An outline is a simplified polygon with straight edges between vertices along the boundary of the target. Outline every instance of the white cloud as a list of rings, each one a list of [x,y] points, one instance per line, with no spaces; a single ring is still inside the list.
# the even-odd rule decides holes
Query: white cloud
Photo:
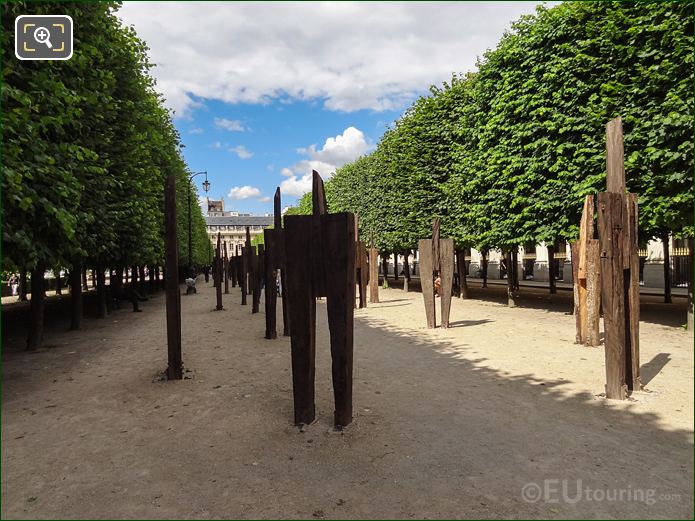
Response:
[[[271,197],[264,196],[266,197],[261,197],[257,199],[258,201],[263,203],[270,202],[272,200]]]
[[[293,175],[281,183],[280,188],[283,195],[286,195],[299,197],[312,190],[312,177],[311,172],[300,177]]]
[[[494,46],[513,20],[534,11],[536,2],[478,2],[396,3],[328,2],[324,3],[148,2],[125,2],[119,13],[126,24],[132,24],[149,46],[158,90],[164,94],[168,106],[182,116],[206,99],[236,102],[265,103],[278,97],[284,100],[321,100],[326,108],[340,111],[399,109],[432,84],[450,80],[452,72],[464,72],[475,68],[476,58]]]
[[[218,149],[222,148],[222,143],[218,141],[217,141],[210,143],[208,146],[209,148]]]
[[[241,122],[242,121],[215,117],[214,120],[214,124],[216,128],[233,132],[241,132],[245,131],[245,129]]]
[[[311,190],[312,182],[312,170],[319,172],[325,180],[330,178],[337,168],[356,159],[367,152],[371,147],[365,138],[364,133],[353,126],[346,128],[343,133],[336,136],[327,138],[322,148],[317,150],[316,144],[296,150],[301,154],[307,155],[309,159],[302,159],[291,167],[282,169],[280,174],[289,178],[280,183],[282,192],[294,196],[300,196]]]
[[[234,187],[229,191],[228,197],[234,200],[240,200],[252,198],[257,198],[261,196],[261,192],[259,188],[246,185],[239,187]]]
[[[201,134],[203,133],[203,129],[199,127],[197,127],[190,129],[188,132],[188,134]]]
[[[252,158],[254,154],[246,149],[243,145],[239,145],[235,147],[227,147],[227,150],[237,155],[241,159],[247,159]]]

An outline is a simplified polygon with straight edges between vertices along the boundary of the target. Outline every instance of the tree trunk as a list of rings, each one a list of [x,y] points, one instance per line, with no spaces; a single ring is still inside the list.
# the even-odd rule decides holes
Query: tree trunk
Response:
[[[53,270],[53,271],[55,279],[55,291],[56,295],[62,295],[62,281],[60,275],[60,267],[57,268]]]
[[[688,285],[687,308],[687,330],[692,331],[694,326],[693,319],[693,273],[694,251],[693,238],[691,237],[687,239],[688,245]]]
[[[482,286],[483,288],[487,288],[488,263],[487,254],[487,250],[486,252],[485,250],[481,252],[482,268]]]
[[[549,288],[549,294],[556,294],[556,289],[555,266],[555,256],[554,258],[556,248],[555,243],[547,247],[548,253],[548,266]]]
[[[139,293],[143,296],[147,294],[147,289],[145,273],[145,266],[140,264],[139,269]]]
[[[383,287],[387,288],[388,286],[387,273],[388,275],[388,258],[385,254],[382,258],[383,283]]]
[[[79,330],[81,326],[81,321],[83,314],[83,305],[82,284],[81,277],[83,272],[81,259],[75,261],[70,269],[69,280],[71,299],[71,321],[70,330]]]
[[[409,260],[410,252],[403,252],[404,260],[404,265],[403,269],[404,273],[404,284],[403,288],[405,292],[409,292],[409,285],[411,276],[410,271]]]
[[[456,265],[459,282],[459,296],[462,300],[468,298],[467,287],[466,275],[465,256],[465,249],[455,249]]]
[[[514,256],[511,251],[506,253],[507,274],[507,287],[508,303],[508,307],[516,307],[516,298],[513,271],[514,273]]]
[[[38,262],[36,266],[32,271],[31,282],[32,283],[30,309],[30,317],[29,328],[26,347],[27,350],[34,350],[42,346],[44,329],[45,291],[45,267],[42,262]]]
[[[669,231],[665,231],[661,233],[661,239],[663,246],[663,259],[664,281],[664,303],[672,303],[671,288],[670,254],[669,247]]]
[[[394,280],[397,281],[398,281],[398,258],[397,260],[398,254],[396,253],[393,254],[394,262]]]
[[[97,296],[97,318],[104,318],[108,315],[107,300],[107,292],[105,278],[104,267],[97,263],[96,269],[92,271],[93,280],[96,282]]]
[[[83,266],[82,275],[82,287],[83,291],[87,291],[88,290],[87,273],[87,268]]]
[[[157,291],[155,275],[155,268],[149,264],[148,268],[149,274],[149,293],[154,293]]]
[[[20,301],[28,301],[27,295],[28,291],[28,282],[27,271],[23,268],[20,272],[20,280],[19,297]]]
[[[123,295],[123,275],[124,269],[121,265],[113,270],[110,285],[112,289],[112,297],[120,299]]]

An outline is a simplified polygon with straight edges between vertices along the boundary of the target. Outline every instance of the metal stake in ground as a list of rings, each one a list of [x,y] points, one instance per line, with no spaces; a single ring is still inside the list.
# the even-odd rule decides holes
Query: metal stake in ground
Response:
[[[168,379],[182,379],[183,365],[181,351],[181,310],[180,291],[178,281],[178,253],[176,207],[176,175],[169,175],[166,180],[165,193],[165,237],[166,259],[165,269],[166,277],[166,309],[168,356],[168,365],[166,373]]]

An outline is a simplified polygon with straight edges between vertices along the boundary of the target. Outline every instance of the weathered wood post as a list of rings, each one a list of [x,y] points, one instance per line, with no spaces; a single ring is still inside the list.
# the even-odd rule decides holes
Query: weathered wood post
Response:
[[[369,301],[372,303],[379,303],[378,266],[378,252],[375,246],[372,237],[369,252],[369,279],[368,283],[370,296]]]
[[[432,226],[432,239],[419,239],[420,278],[428,328],[436,328],[436,302],[435,298],[437,281],[438,278],[439,289],[438,293],[441,300],[441,328],[448,328],[452,295],[454,260],[454,254],[453,239],[440,239],[440,218],[434,218]]]
[[[231,287],[233,288],[237,286],[237,280],[236,257],[236,251],[233,251],[230,256],[229,263],[230,276],[231,282]]]
[[[265,339],[277,339],[276,320],[277,290],[277,271],[275,258],[278,246],[275,240],[277,235],[274,229],[264,229],[265,258],[264,260],[266,285],[265,283]]]
[[[248,279],[247,275],[248,267],[248,261],[249,255],[247,251],[247,247],[243,245],[241,256],[239,260],[240,266],[239,275],[240,279],[241,301],[241,305],[247,305],[247,296],[248,292],[247,289]]]
[[[179,268],[178,263],[177,227],[176,208],[176,175],[168,175],[166,179],[165,194],[165,233],[166,303],[167,336],[168,354],[168,363],[166,375],[169,380],[182,379],[183,371],[181,335],[181,298],[178,277]]]
[[[577,331],[576,336],[577,342],[585,345],[597,347],[600,343],[599,333],[600,313],[600,270],[599,241],[593,238],[594,234],[594,195],[586,195],[580,225],[580,233],[576,248],[577,262],[576,277],[573,277],[573,284],[576,288],[575,295],[578,300],[575,303]]]
[[[311,423],[315,417],[314,391],[315,369],[315,329],[316,297],[325,297],[328,314],[332,363],[332,374],[335,404],[334,425],[338,430],[352,422],[352,394],[353,326],[355,290],[355,251],[354,216],[350,213],[327,214],[323,182],[315,170],[313,176],[313,216],[286,216],[285,221],[285,248],[287,276],[286,290],[288,295],[290,317],[294,406],[294,418],[297,425]]]
[[[259,313],[260,300],[262,289],[262,282],[264,266],[262,261],[264,256],[264,245],[260,244],[256,247],[257,251],[252,258],[252,313]]]
[[[248,225],[246,228],[245,251],[246,256],[245,273],[244,271],[245,282],[245,286],[247,294],[252,294],[253,286],[253,278],[252,274],[253,266],[253,257],[255,253],[255,248],[251,245],[250,228]]]
[[[624,157],[622,123],[619,117],[606,124],[606,148],[607,192],[599,194],[599,208],[598,217],[600,247],[601,299],[604,314],[606,375],[606,397],[612,399],[625,399],[628,390],[638,390],[642,387],[639,372],[639,260],[637,254],[637,218],[638,214],[636,194],[625,193]]]
[[[228,257],[227,244],[225,241],[224,246],[223,272],[224,284],[224,293],[229,295],[229,264]]]
[[[223,310],[222,297],[222,283],[223,273],[221,251],[221,235],[219,231],[218,233],[215,260],[215,278],[216,300],[216,310],[218,311]]]

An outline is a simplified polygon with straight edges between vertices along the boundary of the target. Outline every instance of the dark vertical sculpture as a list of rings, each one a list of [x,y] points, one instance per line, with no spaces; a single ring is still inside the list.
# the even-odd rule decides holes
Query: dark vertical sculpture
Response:
[[[601,302],[604,315],[606,375],[606,398],[625,400],[628,390],[641,390],[639,370],[639,263],[637,253],[637,221],[638,211],[636,194],[626,193],[625,184],[624,157],[622,123],[619,117],[608,123],[606,127],[607,179],[607,192],[598,194],[598,221],[600,256]]]
[[[252,258],[255,253],[255,249],[251,243],[250,231],[250,227],[246,226],[245,253],[246,257],[245,262],[246,262],[244,274],[245,282],[245,286],[247,294],[251,294],[253,289],[252,282],[252,278],[251,271],[253,268],[253,262]]]
[[[223,309],[222,298],[222,280],[223,274],[221,252],[221,237],[219,231],[218,233],[216,250],[215,261],[214,259],[215,267],[215,271],[214,275],[216,294],[216,310],[218,311]]]
[[[264,268],[263,264],[264,250],[264,245],[260,244],[257,247],[257,253],[253,254],[252,261],[252,313],[259,313],[260,299],[262,290],[263,278],[263,272]]]
[[[354,215],[350,213],[327,214],[323,183],[318,173],[313,171],[313,216],[286,216],[285,221],[285,252],[287,276],[286,291],[288,296],[291,331],[293,386],[296,424],[311,423],[315,417],[314,392],[315,368],[315,347],[316,297],[326,297],[330,335],[333,383],[335,403],[334,425],[338,430],[352,421],[352,392],[353,330],[355,287],[355,236]]]
[[[248,257],[247,248],[245,245],[241,250],[241,255],[239,259],[239,270],[238,274],[240,283],[241,297],[241,305],[247,305],[247,287],[248,279],[247,275],[248,267]]]
[[[234,251],[229,260],[229,265],[231,284],[232,288],[236,287],[237,283],[237,258],[236,251]]]
[[[265,339],[277,339],[276,320],[277,288],[277,270],[275,267],[275,258],[277,247],[275,240],[274,229],[264,229],[264,236],[265,247],[264,254],[265,278],[266,282],[265,287]]]
[[[168,365],[166,373],[168,380],[181,379],[183,372],[181,337],[181,304],[178,280],[178,253],[176,207],[176,178],[173,174],[166,177],[165,196],[165,225],[166,273],[166,311],[168,355]]]
[[[276,325],[277,321],[276,315],[277,305],[277,278],[280,273],[282,286],[283,332],[285,336],[289,336],[289,325],[287,315],[287,308],[286,293],[284,289],[286,271],[284,265],[285,260],[281,208],[281,194],[279,186],[274,195],[274,228],[264,230],[265,253],[264,257],[265,265],[264,273],[266,282],[265,289],[266,333],[265,338],[272,339],[277,337]]]
[[[423,297],[424,301],[428,328],[436,328],[436,317],[435,284],[439,278],[439,289],[438,294],[441,300],[441,311],[442,315],[441,328],[448,328],[452,293],[454,262],[454,252],[453,239],[440,239],[440,221],[437,217],[433,222],[432,228],[433,232],[432,239],[419,239],[420,274]]]
[[[225,241],[224,246],[224,251],[223,268],[222,273],[223,271],[224,285],[224,293],[227,294],[229,293],[229,279],[228,272],[229,274],[228,263],[229,265],[228,257],[227,244]]]

